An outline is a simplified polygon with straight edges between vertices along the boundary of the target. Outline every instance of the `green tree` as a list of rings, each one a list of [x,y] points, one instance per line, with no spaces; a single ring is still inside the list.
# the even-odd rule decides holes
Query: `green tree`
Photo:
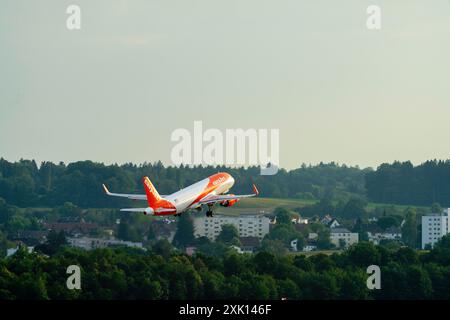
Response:
[[[402,239],[405,244],[415,249],[416,245],[418,229],[417,226],[417,221],[416,210],[413,208],[407,208],[405,211],[405,222],[402,228]]]
[[[177,229],[173,240],[173,244],[177,247],[181,247],[182,248],[194,244],[195,240],[194,233],[194,227],[192,219],[190,215],[186,214],[182,214],[178,220]]]
[[[291,219],[291,215],[287,209],[281,207],[277,207],[274,212],[276,217],[276,220],[278,225],[285,224],[292,224]]]
[[[365,208],[367,204],[368,203],[364,200],[360,198],[354,198],[349,200],[342,210],[341,216],[348,219],[365,218],[367,218],[367,212]]]
[[[42,244],[35,247],[35,251],[36,250],[48,255],[52,255],[56,253],[62,247],[67,245],[67,241],[65,236],[64,231],[57,232],[53,230],[52,230],[48,233],[46,242]]]
[[[169,241],[166,240],[168,239],[160,239],[162,240],[158,240],[152,247],[153,252],[158,255],[160,255],[166,259],[167,259],[171,256],[173,249],[173,248]]]
[[[364,242],[356,244],[350,247],[346,253],[349,260],[353,265],[359,266],[366,269],[369,265],[379,265],[381,261],[381,254],[373,244],[368,242]]]
[[[436,202],[435,203],[434,202],[430,208],[431,213],[437,213],[439,214],[443,212],[443,210],[440,204]]]
[[[234,225],[230,224],[224,224],[219,234],[216,239],[216,241],[224,243],[226,245],[233,245],[240,246],[239,235],[238,231]]]
[[[287,251],[285,244],[280,240],[273,240],[266,238],[264,238],[261,244],[261,250],[267,252],[277,255],[284,255]]]
[[[399,222],[397,218],[393,216],[383,216],[385,217],[380,217],[377,222],[377,225],[383,230],[385,230],[391,227],[397,227],[399,226]]]
[[[318,231],[318,236],[316,244],[317,244],[317,248],[323,250],[327,250],[332,248],[335,246],[331,243],[330,234],[330,230],[326,228],[324,228]]]

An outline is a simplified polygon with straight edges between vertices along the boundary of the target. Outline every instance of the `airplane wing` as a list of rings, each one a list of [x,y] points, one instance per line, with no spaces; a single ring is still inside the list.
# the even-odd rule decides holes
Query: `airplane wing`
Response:
[[[104,183],[103,185],[102,185],[105,192],[108,196],[122,197],[127,198],[133,200],[147,200],[147,196],[144,194],[127,194],[115,193],[111,193],[108,189]],[[163,198],[165,198],[167,196],[165,195],[159,195]]]
[[[108,196],[122,197],[134,200],[147,200],[147,197],[144,193],[143,195],[137,194],[125,194],[115,193],[111,193],[105,185],[104,184],[102,185],[105,192]]]
[[[199,205],[207,204],[225,201],[228,200],[235,200],[239,199],[252,197],[257,196],[259,195],[259,191],[253,183],[253,194],[243,195],[210,195],[205,197],[198,202]]]
[[[150,208],[123,208],[125,209],[120,209],[120,211],[125,212],[130,212],[145,213],[150,214],[157,213],[165,213],[163,214],[172,213],[176,213],[176,210],[174,209],[162,208],[158,208],[154,210],[153,210]],[[150,211],[150,212],[148,211],[149,209]]]
[[[146,212],[144,211],[148,208],[123,208],[125,209],[120,209],[120,211],[125,212],[136,212],[141,213]]]

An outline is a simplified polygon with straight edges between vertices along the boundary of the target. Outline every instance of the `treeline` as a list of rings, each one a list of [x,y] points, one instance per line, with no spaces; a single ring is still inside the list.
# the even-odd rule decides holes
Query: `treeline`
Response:
[[[219,171],[227,171],[235,177],[236,183],[233,189],[233,193],[246,193],[251,191],[250,187],[252,182],[256,183],[262,195],[266,197],[311,199],[316,200],[324,199],[346,201],[352,198],[365,198],[369,201],[376,202],[428,206],[435,202],[445,206],[450,206],[450,160],[442,161],[428,161],[415,167],[409,162],[395,162],[391,164],[382,164],[375,171],[369,168],[365,169],[332,163],[311,166],[303,165],[298,169],[287,171],[281,168],[275,176],[261,176],[259,167],[241,168],[229,168],[221,166],[167,167],[160,162],[154,163],[114,165],[106,165],[89,161],[81,161],[68,164],[44,162],[39,165],[33,160],[22,160],[12,163],[0,158],[0,196],[10,204],[22,207],[50,207],[70,202],[82,207],[108,207],[126,205],[125,200],[108,198],[103,195],[101,184],[105,183],[114,191],[130,193],[135,192],[142,193],[141,177],[147,175],[151,178],[160,193],[165,194],[173,192]]]
[[[254,255],[243,255],[228,251],[222,258],[198,254],[190,257],[175,251],[166,240],[159,241],[147,252],[137,249],[121,248],[84,251],[63,246],[48,257],[38,253],[29,253],[24,249],[19,250],[14,256],[0,260],[0,300],[7,299],[283,299],[450,299],[450,236],[446,237],[428,253],[419,253],[409,248],[403,248],[393,251],[367,243],[359,243],[343,253],[329,256],[322,254],[306,257],[302,255],[277,256],[264,251]],[[66,270],[69,265],[78,265],[81,269],[81,290],[68,290],[66,286],[67,275]],[[366,283],[368,276],[366,270],[369,265],[379,265],[381,270],[381,290],[368,290]]]
[[[378,167],[376,171],[367,172],[365,177],[367,193],[368,198],[375,202],[418,205],[428,206],[433,203],[438,203],[449,208],[450,204],[450,160],[442,161],[433,160],[425,162],[417,166],[413,166],[411,162],[395,162],[391,164],[383,164]]]
[[[251,184],[255,181],[262,195],[266,197],[293,197],[311,199],[320,199],[324,197],[349,197],[353,195],[364,195],[364,171],[356,167],[349,167],[333,163],[310,166],[303,165],[300,169],[288,171],[282,169],[274,176],[261,176],[259,167],[241,168],[234,169],[218,166],[174,167],[170,166],[166,167],[160,162],[152,164],[146,163],[139,165],[132,164],[116,165],[106,165],[89,161],[74,162],[67,165],[63,163],[56,164],[49,162],[44,162],[39,165],[33,160],[22,160],[12,163],[0,158],[0,197],[4,198],[8,204],[24,207],[51,207],[71,202],[80,207],[108,207],[126,205],[126,200],[114,199],[104,196],[101,185],[105,182],[112,191],[131,193],[143,193],[141,178],[146,175],[150,177],[161,194],[167,194],[189,185],[219,171],[225,171],[231,173],[235,179],[234,193],[246,193],[251,192]]]

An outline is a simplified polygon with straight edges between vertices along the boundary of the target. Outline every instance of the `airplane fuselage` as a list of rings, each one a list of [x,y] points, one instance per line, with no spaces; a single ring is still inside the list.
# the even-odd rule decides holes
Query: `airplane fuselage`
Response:
[[[218,195],[225,194],[234,184],[234,179],[229,173],[218,173],[209,177],[169,195],[163,197],[164,199],[170,201],[175,207],[177,215],[178,214],[190,209],[193,209],[199,206],[198,202],[208,195]]]

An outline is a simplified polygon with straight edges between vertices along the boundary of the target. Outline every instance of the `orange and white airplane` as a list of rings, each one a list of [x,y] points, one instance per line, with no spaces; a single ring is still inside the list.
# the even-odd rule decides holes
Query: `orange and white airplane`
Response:
[[[143,183],[146,195],[132,194],[122,194],[109,192],[108,188],[103,184],[106,194],[110,196],[123,197],[134,200],[147,200],[149,206],[145,208],[133,208],[121,209],[121,211],[144,213],[146,215],[153,215],[157,216],[166,215],[179,215],[187,210],[194,209],[200,211],[203,205],[207,205],[208,209],[206,213],[206,217],[213,217],[213,205],[217,203],[225,207],[229,207],[233,205],[242,198],[257,196],[259,192],[253,183],[253,194],[243,195],[226,194],[234,184],[234,179],[229,173],[218,173],[169,195],[160,195],[155,188],[148,177],[143,177]]]

